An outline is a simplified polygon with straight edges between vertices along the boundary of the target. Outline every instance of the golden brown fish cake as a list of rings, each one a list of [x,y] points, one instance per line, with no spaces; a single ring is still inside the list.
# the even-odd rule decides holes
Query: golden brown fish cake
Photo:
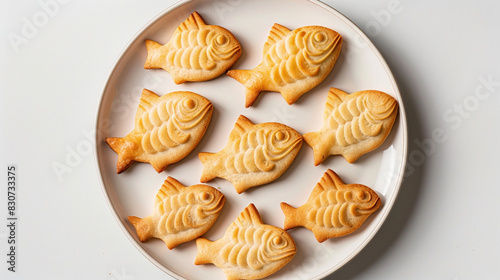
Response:
[[[202,138],[209,124],[213,110],[212,102],[202,96],[192,92],[184,91],[171,92],[161,97],[144,88],[135,118],[135,125],[133,130],[123,138],[111,137],[105,138],[108,145],[118,154],[117,173],[123,172],[135,161],[150,163],[157,172],[162,172],[171,164],[179,161],[188,155],[198,144]]]
[[[358,229],[370,215],[376,211],[381,205],[381,201],[376,192],[366,186],[359,184],[345,184],[336,173],[329,169],[324,175],[321,180],[313,190],[307,202],[302,206],[295,208],[286,203],[282,202],[281,207],[285,216],[284,229],[287,230],[299,226],[303,226],[312,231],[318,242],[323,242],[327,239],[346,235],[351,233]]]
[[[150,69],[163,69],[170,73],[175,83],[180,84],[190,80],[194,82],[210,80],[215,78],[226,72],[236,61],[241,56],[241,47],[238,41],[231,32],[222,27],[214,25],[207,25],[198,13],[194,12],[190,17],[177,28],[169,42],[163,46],[155,41],[150,40],[146,40],[146,44],[148,55],[143,68]]]
[[[207,182],[217,177],[223,178],[231,182],[239,194],[250,188],[265,184],[273,181],[280,177],[292,163],[299,151],[303,141],[301,135],[293,129],[285,125],[278,123],[270,123],[254,124],[248,119],[241,114],[230,134],[226,147],[222,150],[216,153],[198,153],[199,157],[203,165],[203,170],[200,181],[201,183]]]
[[[381,145],[389,134],[394,123],[398,112],[398,104],[395,98],[381,91],[370,90],[360,91],[350,94],[348,94],[336,88],[331,88],[329,92],[325,108],[323,126],[320,131],[316,132],[307,133],[303,135],[304,139],[308,145],[312,147],[314,152],[314,164],[318,165],[324,161],[329,155],[342,155],[349,163],[353,163],[361,156],[375,149]]]
[[[144,218],[140,218],[133,216],[129,216],[128,219],[135,228],[140,241],[144,242],[148,240],[152,237],[162,239],[170,250],[178,245],[198,238],[210,229],[218,217],[225,203],[225,197],[221,192],[210,186],[200,184],[187,187],[183,185],[172,177],[168,177],[157,193],[154,203],[154,210],[152,215]]]
[[[293,104],[302,95],[316,86],[328,76],[339,56],[342,44],[342,37],[336,31],[320,26],[305,26],[291,31],[282,25],[274,24],[264,46],[263,55],[263,60],[254,70],[230,70],[227,74],[245,86],[246,101],[244,106],[249,107],[254,103],[261,91],[279,91],[288,104]]]
[[[280,228],[273,226],[264,224],[261,219],[259,213],[254,205],[250,204],[229,227],[223,237],[215,241],[211,241],[204,238],[195,239],[198,250],[195,261],[195,265],[207,264],[212,263],[223,270],[228,280],[245,279],[260,279],[268,276],[276,272],[292,260],[296,253],[296,248],[294,240],[287,232]]]

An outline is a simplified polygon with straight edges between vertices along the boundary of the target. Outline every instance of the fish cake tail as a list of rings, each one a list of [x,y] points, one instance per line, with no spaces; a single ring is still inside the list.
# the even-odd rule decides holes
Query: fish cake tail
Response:
[[[320,164],[329,156],[330,146],[331,145],[333,145],[328,141],[324,141],[321,136],[321,132],[311,132],[303,135],[303,138],[306,143],[313,148],[314,160],[314,165],[316,166]]]
[[[211,249],[211,243],[214,243],[213,242],[205,238],[200,237],[196,239],[197,253],[194,263],[195,265],[199,265],[213,263],[212,258],[214,254]]]
[[[150,40],[146,40],[145,43],[146,43],[147,53],[147,58],[145,63],[144,66],[145,69],[155,69],[164,68],[166,62],[166,58],[164,54],[165,53],[161,51],[162,45],[154,41]]]
[[[154,226],[151,217],[147,217],[142,219],[134,216],[128,216],[128,218],[129,222],[133,225],[136,230],[138,237],[141,242],[144,242],[148,240],[152,237],[154,230]]]
[[[298,222],[300,221],[297,215],[297,209],[288,204],[284,202],[281,202],[280,205],[283,212],[285,216],[284,226],[284,230],[286,230],[300,226],[303,226]]]
[[[262,81],[263,75],[258,72],[254,70],[231,70],[227,72],[227,75],[233,78],[245,86],[245,107],[249,107],[253,105],[262,90],[264,90]]]
[[[210,181],[217,177],[217,155],[213,153],[202,152],[198,154],[200,160],[203,166],[203,169],[200,180],[201,183],[205,183]]]
[[[119,174],[126,170],[134,161],[134,156],[136,148],[136,144],[123,138],[115,137],[106,137],[106,143],[118,154],[117,167],[117,174]]]

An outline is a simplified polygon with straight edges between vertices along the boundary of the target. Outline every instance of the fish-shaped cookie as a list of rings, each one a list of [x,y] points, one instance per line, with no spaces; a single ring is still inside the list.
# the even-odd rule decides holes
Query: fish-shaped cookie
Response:
[[[210,186],[200,184],[187,187],[172,177],[168,177],[159,190],[155,198],[153,214],[144,218],[140,218],[133,216],[129,216],[128,219],[135,228],[140,241],[144,242],[148,240],[152,237],[162,239],[170,250],[178,245],[195,239],[207,232],[212,226],[218,217],[225,202],[225,197],[221,192]]]
[[[324,161],[329,155],[342,155],[350,163],[356,161],[360,156],[373,150],[380,146],[389,134],[396,119],[398,111],[398,104],[395,98],[383,92],[374,90],[366,90],[348,94],[336,88],[331,88],[328,95],[324,113],[324,117],[323,126],[320,131],[316,132],[307,133],[303,136],[308,145],[312,147],[314,152],[314,164],[318,165]]]
[[[194,12],[189,18],[176,29],[171,39],[167,44],[163,45],[151,40],[146,40],[147,58],[143,68],[150,69],[154,69],[161,68],[170,73],[175,83],[179,84],[189,81],[206,81],[217,77],[226,72],[228,68],[232,66],[241,55],[241,47],[238,41],[231,32],[222,27],[214,25],[207,25],[198,13]]]
[[[298,208],[294,208],[286,203],[282,202],[281,207],[285,216],[284,229],[287,230],[299,226],[303,226],[312,231],[319,243],[331,238],[343,236],[353,232],[361,226],[365,220],[381,206],[381,201],[376,192],[366,186],[359,184],[345,184],[335,172],[329,169],[323,176],[320,181],[313,190],[307,202]]]
[[[225,148],[217,153],[198,153],[199,157],[203,165],[203,169],[200,182],[205,183],[217,177],[223,178],[231,182],[239,194],[250,188],[268,183],[275,180],[282,175],[291,164],[300,150],[302,143],[302,138],[300,134],[293,129],[285,125],[278,123],[270,123],[254,124],[244,116],[240,115],[234,127],[229,136],[228,142]]]
[[[250,204],[228,228],[224,236],[220,239],[213,241],[203,238],[196,239],[196,243],[198,250],[195,261],[196,265],[212,263],[223,270],[228,280],[247,279],[261,279],[274,273],[280,269],[293,259],[296,253],[296,248],[295,243],[291,236],[284,230],[274,226],[263,224],[258,211],[254,205]]]
[[[135,116],[135,125],[133,130],[123,138],[111,137],[105,139],[108,144],[118,155],[117,173],[124,172],[134,161],[149,162],[157,172],[162,172],[169,165],[179,161],[189,154],[201,140],[209,124],[213,110],[213,105],[209,100],[193,92],[183,91],[172,92],[160,97],[145,88],[142,93],[139,106]]]
[[[321,26],[305,26],[291,31],[282,25],[274,24],[264,46],[263,55],[263,60],[254,70],[230,70],[227,74],[241,83],[245,86],[246,94],[245,106],[249,107],[254,103],[261,91],[269,91],[280,92],[288,104],[292,104],[302,95],[316,86],[328,76],[339,56],[342,44],[342,36],[335,31]]]

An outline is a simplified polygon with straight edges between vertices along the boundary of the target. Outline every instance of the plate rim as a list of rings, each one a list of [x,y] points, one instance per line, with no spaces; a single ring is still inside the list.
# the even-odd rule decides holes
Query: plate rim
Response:
[[[393,209],[394,204],[399,194],[405,175],[408,151],[408,137],[406,113],[399,86],[393,74],[384,57],[369,38],[353,21],[336,9],[318,0],[306,0],[326,10],[337,14],[337,16],[353,29],[365,42],[375,55],[382,65],[390,81],[395,87],[395,94],[399,99],[398,109],[399,111],[398,116],[402,124],[402,136],[403,140],[402,155],[402,160],[400,164],[400,171],[398,175],[398,179],[395,184],[397,186],[390,201],[385,201],[385,205],[389,207],[384,217],[383,215],[374,228],[357,248],[341,262],[331,268],[323,273],[318,275],[319,278],[315,278],[310,280],[321,279],[330,275],[337,271],[351,261],[371,242],[389,216]]]
[[[385,59],[370,39],[355,23],[342,13],[335,8],[318,0],[301,0],[310,3],[326,11],[335,15],[358,34],[370,49],[381,64],[390,82],[393,86],[395,91],[394,94],[399,98],[399,110],[398,117],[401,123],[402,143],[402,150],[400,167],[397,179],[395,183],[396,187],[390,200],[386,200],[384,204],[388,209],[380,219],[365,239],[347,256],[340,262],[321,273],[314,276],[310,280],[322,279],[334,273],[351,261],[371,242],[389,216],[393,209],[394,204],[400,192],[406,169],[408,149],[408,134],[406,114],[399,86],[392,72]],[[134,42],[153,25],[171,12],[194,0],[180,0],[167,7],[142,26],[131,38],[115,60],[106,80],[99,100],[95,122],[94,161],[102,192],[114,218],[120,228],[138,251],[147,259],[163,272],[176,279],[187,279],[169,269],[159,262],[144,249],[135,239],[130,233],[116,211],[116,208],[111,200],[109,192],[105,185],[104,179],[101,169],[98,147],[101,126],[100,121],[106,92],[108,92],[115,73]]]
[[[98,149],[98,142],[100,138],[100,124],[101,114],[106,92],[111,85],[111,82],[114,77],[114,74],[117,70],[119,65],[135,41],[155,23],[171,12],[191,1],[192,0],[180,0],[167,7],[142,26],[132,37],[126,44],[115,61],[112,68],[109,73],[102,91],[98,106],[98,109],[95,121],[95,128],[94,155],[96,167],[102,191],[109,208],[117,224],[124,234],[134,246],[142,255],[159,269],[175,279],[189,280],[170,270],[160,263],[153,257],[145,251],[145,250],[130,234],[128,230],[119,216],[109,194],[104,182],[102,174]]]

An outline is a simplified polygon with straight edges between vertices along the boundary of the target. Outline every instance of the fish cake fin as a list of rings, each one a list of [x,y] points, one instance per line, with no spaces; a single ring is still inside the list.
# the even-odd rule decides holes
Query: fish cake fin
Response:
[[[245,108],[247,108],[253,105],[257,98],[260,94],[261,90],[259,89],[246,88],[245,93]]]
[[[333,110],[339,106],[348,98],[349,94],[339,89],[331,87],[329,90],[329,93],[327,97],[327,101],[325,107],[325,113],[323,114],[330,116]]]
[[[182,23],[179,26],[176,31],[179,32],[188,31],[186,30],[200,29],[201,27],[206,25],[206,24],[201,16],[195,11]]]
[[[248,118],[242,115],[240,115],[237,120],[233,129],[230,134],[229,139],[234,140],[232,139],[237,139],[246,132],[250,130],[254,125]]]
[[[159,97],[157,94],[147,89],[143,89],[140,100],[138,108],[135,117],[136,121],[141,117],[143,113],[149,111],[154,105],[157,101]]]
[[[141,242],[144,242],[148,240],[152,237],[153,237],[154,231],[154,227],[153,222],[151,217],[141,218],[134,216],[128,216],[128,218],[129,222],[133,225],[136,230],[138,237]]]
[[[316,229],[312,229],[314,230],[310,230],[314,233],[313,234],[319,243],[322,243],[332,237],[330,237],[326,234]]]
[[[156,196],[157,197],[155,198],[161,202],[166,197],[176,195],[183,190],[187,186],[182,185],[180,182],[173,178],[169,176],[164,182],[161,187]]]
[[[245,107],[247,108],[253,105],[260,93],[262,91],[266,89],[265,82],[263,82],[264,76],[256,70],[241,70],[231,70],[227,72],[227,75],[231,77],[239,82],[245,86]]]
[[[323,141],[321,136],[321,132],[311,132],[303,135],[303,138],[306,143],[313,148],[314,161],[314,165],[317,166],[323,162],[329,155],[330,145],[328,142]]]
[[[137,145],[132,141],[127,140],[129,139],[118,137],[106,137],[106,143],[116,152],[118,156],[116,173],[119,174],[126,170],[135,160],[135,154],[137,149],[138,149]]]
[[[339,190],[342,186],[346,185],[345,184],[342,180],[333,170],[329,169],[324,173],[324,174],[320,181],[317,185],[321,190],[321,191],[332,190]]]
[[[203,168],[200,180],[201,183],[205,183],[210,181],[217,177],[218,177],[217,168],[217,162],[218,156],[216,153],[200,152],[198,156],[203,166]]]
[[[286,230],[297,227],[302,225],[298,216],[298,210],[290,205],[284,202],[281,202],[280,205],[285,217],[283,230]]]
[[[197,252],[194,263],[195,265],[199,265],[213,263],[212,257],[214,256],[214,255],[211,249],[211,245],[213,242],[205,238],[200,237],[196,239]]]
[[[147,57],[144,66],[145,69],[156,69],[165,68],[166,57],[166,53],[165,52],[162,45],[152,40],[147,40],[145,41],[147,52]]]
[[[249,188],[246,184],[238,180],[239,181],[234,181],[234,180],[230,182],[233,184],[233,185],[238,194],[240,194],[245,191]]]
[[[232,226],[234,226],[242,228],[250,227],[253,225],[258,225],[263,224],[262,220],[259,213],[257,209],[253,203],[250,203],[240,214],[237,219],[233,222]]]
[[[170,165],[163,162],[165,161],[157,160],[151,160],[149,162],[157,172],[158,173],[160,173],[164,171],[164,170]]]
[[[267,40],[265,44],[264,43],[264,47],[263,51],[264,55],[268,53],[269,49],[278,42],[289,35],[292,31],[291,31],[287,28],[286,27],[279,24],[275,23],[271,29]]]

